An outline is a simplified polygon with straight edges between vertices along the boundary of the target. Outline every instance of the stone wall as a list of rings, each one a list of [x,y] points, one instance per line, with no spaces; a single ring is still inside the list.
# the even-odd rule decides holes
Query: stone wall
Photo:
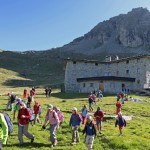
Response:
[[[150,59],[146,57],[142,57],[142,58],[129,59],[125,59],[116,61],[106,62],[78,61],[74,61],[68,60],[66,67],[65,78],[65,91],[68,92],[78,92],[86,90],[81,88],[83,83],[79,83],[77,82],[77,78],[95,77],[106,76],[110,76],[127,77],[136,78],[135,82],[131,84],[128,84],[128,82],[125,83],[127,87],[125,88],[132,87],[132,90],[138,91],[136,90],[142,90],[144,86],[144,84],[149,83],[150,83]],[[116,82],[116,90],[118,90],[118,86],[120,90],[120,84],[125,82]],[[92,81],[97,89],[99,87],[99,83],[98,82],[94,82]],[[107,91],[110,91],[108,87],[107,89],[107,84],[112,83],[109,81],[105,82],[105,83]]]
[[[122,91],[122,86],[120,86],[124,83],[126,86],[126,92],[128,89],[131,90],[133,89],[133,82],[131,82],[125,81],[127,82],[121,81],[114,81],[116,82],[112,81],[104,81],[104,92],[109,93],[117,93]],[[89,93],[95,90],[97,90],[95,91],[99,90],[99,83],[100,85],[99,81],[89,81],[87,82],[80,82],[79,85],[79,92],[84,93]],[[90,85],[93,84],[92,86]]]

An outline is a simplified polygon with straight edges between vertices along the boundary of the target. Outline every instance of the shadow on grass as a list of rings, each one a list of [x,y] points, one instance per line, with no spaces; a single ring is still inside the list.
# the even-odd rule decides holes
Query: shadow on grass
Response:
[[[51,144],[39,143],[33,142],[35,143],[24,143],[23,145],[19,146],[19,144],[10,144],[9,146],[9,144],[5,147],[13,147],[14,146],[22,148],[31,148],[36,147],[34,148],[41,147],[50,147]]]
[[[103,121],[112,120],[116,119],[113,117],[104,117]]]
[[[55,97],[62,99],[71,99],[82,98],[86,98],[87,96],[87,94],[83,93],[64,93],[61,92],[57,93],[53,93],[52,96]]]
[[[5,113],[12,111],[10,109],[6,111],[6,109],[0,109],[1,112],[7,112]]]
[[[66,113],[72,114],[72,113],[71,109],[70,111],[68,110],[64,110],[61,112]]]
[[[113,104],[103,104],[106,105],[115,105]]]

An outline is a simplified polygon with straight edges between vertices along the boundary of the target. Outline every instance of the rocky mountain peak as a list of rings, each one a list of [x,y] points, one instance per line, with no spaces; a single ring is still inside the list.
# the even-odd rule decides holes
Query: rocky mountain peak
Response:
[[[126,14],[121,14],[117,16],[113,17],[108,20],[101,22],[98,24],[90,31],[81,37],[79,37],[74,40],[70,43],[66,45],[61,48],[65,51],[75,52],[79,52],[84,54],[88,54],[90,55],[95,53],[112,54],[124,53],[129,54],[127,53],[144,54],[149,54],[150,52],[150,14],[149,10],[145,8],[139,7],[140,8],[135,8]]]

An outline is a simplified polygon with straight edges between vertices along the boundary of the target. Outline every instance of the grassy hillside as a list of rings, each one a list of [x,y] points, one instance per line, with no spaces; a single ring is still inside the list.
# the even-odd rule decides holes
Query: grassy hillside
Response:
[[[107,52],[96,54],[98,55],[84,55],[80,53],[68,52],[61,51],[61,49],[57,48],[57,49],[46,51],[38,51],[36,52],[32,51],[21,53],[16,52],[4,51],[0,52],[0,87],[1,91],[0,94],[3,94],[3,89],[7,89],[7,91],[11,90],[13,88],[24,87],[33,87],[31,86],[41,87],[50,86],[54,88],[60,88],[64,81],[64,73],[65,75],[64,66],[64,58],[69,58],[67,57],[78,59],[85,59],[98,60],[102,61],[104,60],[106,55],[111,55],[113,60],[115,58],[115,54],[108,54]],[[129,54],[118,54],[120,58],[129,56]],[[130,56],[132,55],[131,53]]]
[[[94,150],[150,150],[150,145],[149,141],[150,137],[150,127],[149,129],[150,115],[149,111],[150,105],[150,97],[138,97],[143,99],[148,100],[148,102],[141,103],[131,102],[125,102],[122,109],[122,113],[125,115],[132,115],[134,120],[127,121],[127,127],[123,129],[123,136],[120,137],[118,127],[115,127],[115,118],[105,118],[103,122],[102,134],[98,134],[94,142]],[[73,93],[67,94],[61,93],[58,91],[54,91],[51,98],[46,98],[43,94],[43,89],[38,89],[35,99],[41,104],[43,108],[43,112],[41,118],[43,124],[45,114],[47,110],[47,104],[51,103],[52,104],[60,107],[63,112],[65,117],[65,121],[61,128],[59,129],[57,134],[58,136],[58,146],[52,149],[61,150],[86,150],[86,147],[84,143],[84,137],[81,132],[84,126],[82,125],[80,129],[80,135],[81,141],[79,144],[72,146],[70,145],[71,139],[71,133],[70,129],[68,125],[69,123],[69,119],[71,115],[71,108],[75,106],[80,110],[84,103],[88,105],[87,100],[87,94],[71,94]],[[8,141],[8,146],[5,146],[4,150],[21,150],[19,149],[26,150],[32,150],[39,149],[46,150],[50,149],[49,134],[48,125],[46,130],[41,129],[42,124],[38,124],[34,126],[29,126],[29,131],[35,135],[35,142],[32,144],[30,144],[30,140],[24,137],[25,142],[24,146],[20,147],[18,146],[17,129],[17,124],[15,119],[14,122],[14,133],[10,137]],[[116,96],[104,96],[103,102],[98,102],[97,105],[94,105],[94,111],[96,111],[97,106],[100,106],[105,113],[115,115],[115,108]],[[4,111],[7,101],[7,96],[0,96],[0,109]],[[18,93],[22,93],[22,88],[18,88]],[[12,117],[12,112],[9,111],[10,116]],[[137,97],[134,95],[130,95],[133,97]]]
[[[0,89],[5,88],[24,87],[40,86],[42,87],[47,86],[58,87],[63,83],[64,79],[63,60],[58,58],[59,57],[52,54],[51,54],[36,52],[38,53],[30,52],[26,54],[22,54],[13,52],[9,52],[5,51],[0,53],[0,61],[1,59],[0,68]]]

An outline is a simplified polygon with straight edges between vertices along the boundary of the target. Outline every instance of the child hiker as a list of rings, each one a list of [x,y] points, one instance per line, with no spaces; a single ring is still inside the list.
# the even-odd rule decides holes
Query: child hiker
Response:
[[[61,125],[64,121],[64,116],[62,112],[59,107],[54,107],[53,109],[55,110],[58,116],[59,120],[59,126],[61,126]]]
[[[81,111],[82,115],[82,124],[84,124],[88,113],[87,107],[88,106],[84,105]]]
[[[96,119],[96,124],[98,132],[101,133],[102,131],[102,121],[104,116],[104,112],[102,111],[100,107],[98,107],[96,113],[95,111],[94,116]]]
[[[122,135],[123,126],[126,127],[126,120],[122,117],[122,113],[120,112],[119,111],[118,116],[116,119],[115,125],[117,128],[117,124],[119,126],[120,136]]]
[[[118,101],[120,100],[117,100],[116,105],[116,114],[117,116],[120,111],[121,113],[121,108],[122,106],[120,102]]]
[[[23,98],[26,98],[27,96],[27,89],[25,88],[23,92]]]
[[[37,101],[35,101],[34,110],[35,117],[34,120],[34,124],[36,124],[36,122],[40,123],[39,117],[38,112],[39,114],[39,105]]]
[[[72,108],[72,113],[69,124],[71,126],[72,132],[72,140],[71,144],[77,144],[75,143],[80,142],[80,140],[78,130],[81,124],[82,119],[80,114],[77,112],[77,108],[75,107]]]
[[[96,130],[95,126],[93,122],[93,120],[91,116],[88,116],[87,119],[83,132],[83,136],[86,132],[86,138],[85,143],[88,149],[88,150],[92,150],[94,139],[94,138],[96,135]]]
[[[93,102],[93,100],[91,96],[90,96],[88,100],[89,104],[89,111],[93,111],[93,106],[92,108]]]
[[[47,115],[46,113],[45,121],[42,127],[44,129],[45,129],[47,121],[49,121],[50,125],[50,141],[52,142],[51,147],[58,145],[57,144],[56,130],[59,128],[59,119],[57,114],[53,109],[53,105],[49,104],[47,108],[48,108]]]
[[[32,111],[31,106],[28,102],[27,104],[27,108],[29,111],[31,116],[30,121],[30,122],[33,127],[33,123],[35,119],[35,115],[33,109]]]

